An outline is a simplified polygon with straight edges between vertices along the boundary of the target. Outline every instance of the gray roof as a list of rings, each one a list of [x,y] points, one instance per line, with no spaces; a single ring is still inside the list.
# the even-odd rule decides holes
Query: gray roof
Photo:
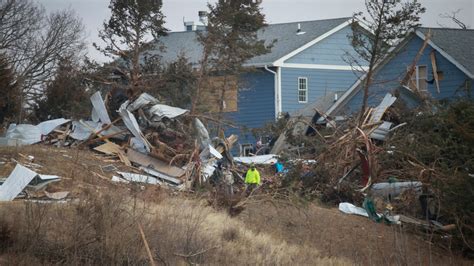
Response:
[[[247,64],[254,64],[258,65],[269,64],[284,56],[336,27],[350,19],[349,17],[323,20],[296,22],[276,24],[271,24],[265,27],[258,32],[258,39],[265,40],[265,44],[269,44],[276,40],[272,48],[270,53],[258,56],[251,59]],[[180,54],[184,54],[190,62],[197,63],[201,59],[202,53],[202,47],[197,40],[197,32],[171,32],[166,36],[159,39],[164,47],[164,52],[159,53],[162,57],[162,62],[173,62]],[[306,34],[296,35],[299,23],[301,26],[301,31]]]
[[[474,49],[472,48],[474,44],[474,30],[464,29],[431,28],[432,38],[431,36],[431,41],[443,50],[452,57],[472,74],[474,74]],[[420,30],[425,36],[430,28],[429,28],[420,28]]]

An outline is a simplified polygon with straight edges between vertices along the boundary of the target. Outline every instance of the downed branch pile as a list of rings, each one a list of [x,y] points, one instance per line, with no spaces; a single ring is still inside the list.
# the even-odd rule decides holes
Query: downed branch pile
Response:
[[[320,130],[313,136],[305,137],[305,147],[318,146],[318,151],[315,157],[317,163],[313,166],[311,178],[305,178],[298,173],[291,179],[299,182],[302,193],[332,204],[351,202],[358,206],[364,206],[370,218],[370,208],[375,213],[392,213],[399,214],[399,221],[430,232],[437,231],[442,232],[445,243],[459,250],[472,252],[474,248],[474,156],[474,103],[470,101],[462,101],[435,108],[413,110],[403,109],[403,104],[391,106],[396,100],[387,95],[379,106],[366,112],[362,124],[349,120],[331,129]],[[446,239],[451,239],[451,243],[446,243]]]
[[[362,203],[361,192],[366,192],[372,184],[383,179],[379,174],[380,170],[378,159],[379,154],[383,152],[383,148],[374,144],[379,141],[384,140],[391,131],[397,130],[400,126],[397,126],[390,129],[393,123],[384,121],[382,119],[387,110],[397,99],[390,94],[387,94],[379,106],[367,110],[360,126],[353,120],[348,120],[336,127],[333,123],[331,128],[323,130],[316,130],[315,136],[305,137],[305,146],[310,147],[315,147],[316,151],[316,163],[313,170],[314,176],[310,179],[303,179],[303,187],[305,192],[321,198],[325,202],[338,203],[342,201],[349,201],[358,203]],[[308,152],[315,151],[314,148]]]
[[[423,212],[427,219],[438,221],[443,224],[455,224],[457,229],[453,235],[455,248],[474,251],[474,128],[474,103],[470,101],[461,101],[442,108],[434,114],[428,113],[406,116],[407,126],[399,130],[384,144],[384,148],[393,152],[387,153],[382,153],[379,158],[382,176],[393,176],[401,180],[417,180],[423,183],[423,196],[428,198],[428,203],[432,201],[432,206]],[[400,208],[409,212],[414,212],[407,199],[400,202]]]

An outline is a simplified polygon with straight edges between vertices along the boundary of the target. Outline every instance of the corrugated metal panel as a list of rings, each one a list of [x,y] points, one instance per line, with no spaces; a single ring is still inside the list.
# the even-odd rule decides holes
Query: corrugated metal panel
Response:
[[[394,123],[384,121],[378,128],[374,130],[370,136],[373,139],[384,141],[390,131],[390,129],[393,124]]]
[[[101,95],[100,91],[95,92],[90,98],[91,101],[93,106],[92,113],[92,120],[96,122],[100,121],[105,124],[110,124],[111,122],[110,118],[107,111],[106,107]]]
[[[28,145],[40,142],[42,140],[42,136],[48,135],[50,133],[59,126],[70,121],[66,119],[61,118],[57,119],[45,121],[37,125],[23,124],[15,125],[17,124],[10,124],[5,136],[5,140],[2,142],[8,145],[15,144]]]
[[[10,175],[6,180],[0,187],[0,201],[10,201],[14,199],[38,174],[35,172],[19,164],[17,164],[15,168]]]
[[[371,116],[370,122],[373,123],[379,122],[382,118],[387,109],[395,102],[397,98],[393,96],[389,93],[387,93],[381,102],[374,110]]]

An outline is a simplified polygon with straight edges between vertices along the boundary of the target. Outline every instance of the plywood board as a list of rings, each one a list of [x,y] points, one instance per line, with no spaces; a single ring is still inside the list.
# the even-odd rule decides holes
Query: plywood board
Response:
[[[185,171],[180,168],[175,166],[171,166],[164,162],[139,152],[132,149],[128,149],[126,154],[129,160],[134,163],[138,164],[142,166],[152,168],[157,171],[172,177],[180,177],[184,175]]]
[[[209,78],[209,81],[205,90],[203,90],[202,100],[202,104],[208,107],[210,112],[219,112],[221,104],[223,104],[223,112],[233,112],[238,111],[238,79],[234,76],[215,76]],[[222,91],[225,85],[224,102],[225,103],[221,103]]]
[[[108,155],[117,155],[123,163],[127,165],[127,166],[131,166],[131,162],[130,161],[121,149],[120,146],[114,143],[110,142],[106,142],[105,144],[95,147],[94,150],[101,152]]]

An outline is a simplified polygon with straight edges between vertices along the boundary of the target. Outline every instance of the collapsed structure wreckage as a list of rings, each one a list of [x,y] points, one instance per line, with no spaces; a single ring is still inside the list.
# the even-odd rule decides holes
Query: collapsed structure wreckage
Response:
[[[108,155],[118,157],[123,164],[132,167],[133,172],[118,172],[113,181],[128,181],[162,185],[182,190],[190,190],[197,184],[205,182],[215,171],[218,160],[226,160],[233,165],[233,160],[229,150],[237,140],[237,136],[233,135],[227,137],[211,139],[206,128],[199,118],[193,117],[194,123],[183,123],[182,118],[188,110],[162,104],[155,98],[147,93],[143,93],[133,101],[128,100],[122,103],[117,113],[117,118],[112,121],[107,110],[106,104],[98,91],[91,96],[92,109],[91,120],[73,120],[61,118],[42,122],[38,125],[22,124],[10,124],[4,137],[0,137],[0,146],[19,146],[40,143],[48,144],[60,147],[89,147],[98,152]]]
[[[429,179],[420,177],[434,170],[417,162],[420,175],[398,174],[389,165],[398,166],[396,159],[402,147],[393,144],[392,139],[400,130],[418,122],[405,119],[400,115],[411,109],[410,103],[417,102],[419,114],[436,112],[431,101],[402,86],[393,93],[387,93],[376,107],[367,109],[360,124],[348,117],[330,116],[325,113],[329,106],[325,98],[310,105],[289,119],[284,131],[279,135],[270,153],[289,158],[301,157],[315,159],[307,178],[298,173],[296,175],[301,192],[308,196],[314,196],[326,203],[341,204],[341,212],[358,214],[379,222],[383,221],[393,224],[403,223],[433,230],[446,231],[457,228],[450,219],[440,219],[435,200],[436,196]],[[348,211],[348,205],[355,208],[353,204],[358,204],[364,207],[362,215],[360,211]],[[442,225],[439,221],[447,222],[448,225]],[[405,211],[409,205],[410,212]],[[410,100],[408,104],[406,97]]]
[[[273,154],[253,157],[233,158],[230,152],[232,146],[237,140],[237,136],[233,135],[226,138],[211,139],[205,125],[197,118],[193,116],[193,123],[183,123],[182,118],[188,111],[180,108],[164,105],[151,95],[144,93],[134,100],[123,102],[117,111],[118,117],[112,121],[109,115],[104,101],[99,91],[91,96],[92,107],[91,120],[82,120],[74,121],[62,118],[46,121],[36,125],[10,125],[4,138],[0,138],[0,145],[7,146],[29,145],[41,142],[59,146],[68,146],[89,147],[98,152],[117,157],[127,166],[133,166],[131,172],[117,171],[111,180],[117,182],[134,182],[165,186],[182,190],[191,190],[197,184],[201,184],[208,180],[219,167],[218,161],[224,160],[228,165],[257,163],[262,164],[273,164],[277,160]],[[402,191],[413,190],[420,192],[421,182],[384,183],[374,179],[378,170],[377,154],[383,150],[372,141],[384,141],[391,132],[405,125],[405,122],[396,126],[391,122],[381,120],[387,111],[398,98],[388,93],[377,107],[366,111],[362,125],[341,133],[332,143],[327,137],[328,150],[337,151],[338,154],[328,153],[317,154],[314,161],[316,166],[322,162],[326,163],[334,160],[327,160],[327,156],[337,158],[337,164],[333,166],[333,172],[328,174],[333,177],[340,176],[331,185],[338,188],[346,180],[357,167],[361,166],[362,178],[358,184],[357,193],[367,193],[374,196],[399,195]],[[382,214],[366,209],[364,216],[368,216],[379,222],[382,216],[391,223],[407,222],[412,224],[416,223],[427,227],[435,225],[439,228],[445,228],[435,221],[428,223],[401,215]],[[289,122],[292,133],[305,134],[312,125],[310,120],[300,124],[294,119]],[[290,146],[286,141],[287,136],[284,132],[273,147],[272,153],[280,153]],[[315,122],[335,127],[336,123],[322,114]],[[240,177],[242,173],[237,167],[232,169],[235,177]],[[28,185],[28,182],[17,188],[21,190]],[[189,132],[196,132],[192,136]]]

